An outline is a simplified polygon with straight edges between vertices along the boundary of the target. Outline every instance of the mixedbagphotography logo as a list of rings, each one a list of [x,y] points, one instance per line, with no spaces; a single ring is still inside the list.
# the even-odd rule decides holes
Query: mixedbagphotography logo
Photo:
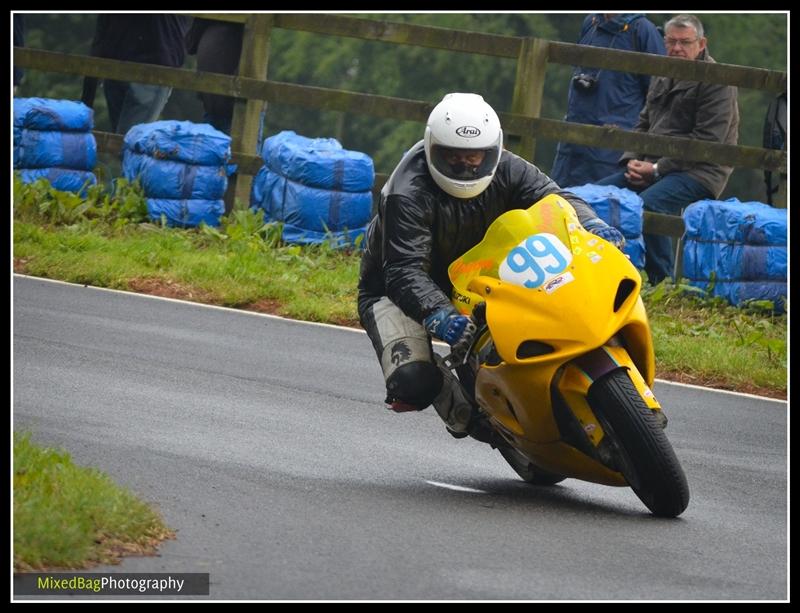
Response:
[[[152,573],[148,574],[136,573],[22,573],[14,575],[14,595],[198,595],[209,595],[209,573]]]

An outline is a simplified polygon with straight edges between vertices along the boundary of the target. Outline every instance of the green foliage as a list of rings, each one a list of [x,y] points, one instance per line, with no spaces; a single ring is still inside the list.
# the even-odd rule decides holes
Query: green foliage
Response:
[[[14,211],[20,218],[31,219],[37,219],[50,224],[71,224],[85,218],[86,212],[91,205],[88,200],[85,200],[78,195],[70,192],[63,192],[53,189],[47,179],[40,179],[30,184],[24,184],[18,174],[15,172],[14,183]]]
[[[23,182],[18,173],[14,175],[14,214],[20,219],[54,225],[67,225],[82,224],[97,225],[100,221],[112,229],[119,229],[130,223],[137,223],[147,220],[148,216],[146,200],[137,181],[132,183],[123,178],[116,179],[112,185],[113,192],[109,193],[105,186],[99,183],[88,187],[85,196],[54,189],[46,179],[41,179],[29,184]]]
[[[237,209],[222,217],[219,229],[202,224],[199,231],[207,238],[229,249],[239,250],[246,249],[265,251],[280,244],[281,236],[281,225],[273,222],[264,222],[263,212],[247,209]]]
[[[90,228],[112,235],[130,225],[149,221],[146,200],[138,183],[121,178],[113,182],[113,192],[109,193],[102,184],[90,187],[83,198],[77,194],[56,190],[44,178],[30,184],[24,184],[18,174],[14,177],[14,211],[16,219],[34,224]],[[169,238],[169,243],[181,249],[191,246],[202,248],[213,245],[227,252],[251,251],[270,254],[282,261],[298,259],[313,267],[315,263],[306,253],[326,259],[332,257],[339,251],[350,252],[352,248],[339,249],[332,233],[328,231],[328,240],[318,245],[311,245],[304,249],[296,245],[285,245],[282,240],[282,224],[277,222],[265,222],[263,212],[252,209],[240,208],[222,217],[218,228],[202,224],[196,229],[174,230],[168,227],[164,218],[158,223],[146,225],[149,232],[157,232]],[[147,255],[147,263],[153,266],[155,254]],[[27,235],[27,226],[21,226],[20,231]],[[353,248],[359,250],[362,236]],[[185,240],[173,240],[183,236]]]
[[[325,226],[327,239],[320,243],[303,246],[283,243],[282,236],[283,224],[279,222],[264,222],[263,211],[252,209],[235,209],[229,214],[222,217],[219,228],[210,227],[203,224],[198,230],[200,235],[197,240],[197,244],[213,244],[228,252],[249,250],[268,253],[278,261],[298,261],[311,268],[316,266],[315,259],[327,260],[336,257],[342,253],[349,254],[354,250],[358,251],[364,235],[358,237],[353,247],[340,247],[333,233]]]
[[[510,110],[516,67],[516,60],[338,37],[329,37],[275,29],[271,43],[271,58],[281,57],[281,61],[270,62],[269,79],[436,102],[446,93],[452,91],[478,91],[498,110]],[[267,131],[271,133],[303,125],[302,134],[309,136],[335,136],[348,148],[367,152],[373,157],[377,171],[388,173],[411,146],[422,137],[422,127],[416,122],[390,120],[332,112],[321,112],[272,104],[267,119]],[[554,36],[556,32],[547,15],[495,15],[455,14],[439,15],[417,14],[366,14],[359,17],[509,35]]]
[[[82,568],[93,563],[113,563],[122,552],[146,553],[160,540],[172,536],[158,515],[130,492],[115,485],[108,476],[95,469],[76,466],[64,450],[38,447],[30,441],[30,434],[14,434],[14,465],[13,482],[14,504],[14,571],[49,568]]]
[[[775,366],[785,365],[788,354],[787,337],[787,315],[776,312],[773,302],[767,300],[751,301],[739,307],[732,306],[722,297],[713,295],[713,284],[704,289],[689,285],[684,279],[675,284],[665,280],[656,286],[643,289],[642,296],[651,319],[663,320],[663,331],[674,336],[683,335],[705,340],[720,339],[726,345],[747,349],[754,360],[763,360]]]

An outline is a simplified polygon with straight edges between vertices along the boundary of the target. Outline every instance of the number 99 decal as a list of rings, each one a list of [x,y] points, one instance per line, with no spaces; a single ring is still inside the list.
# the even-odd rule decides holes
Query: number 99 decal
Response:
[[[510,251],[499,267],[499,276],[502,280],[532,289],[538,288],[545,283],[565,271],[572,260],[572,253],[555,235],[548,233],[542,233],[533,235],[522,241]]]

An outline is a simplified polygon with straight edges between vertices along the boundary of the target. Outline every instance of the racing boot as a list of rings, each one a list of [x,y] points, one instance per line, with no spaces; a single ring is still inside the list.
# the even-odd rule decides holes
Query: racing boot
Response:
[[[437,355],[433,356],[443,376],[443,382],[442,389],[432,403],[438,414],[445,423],[446,429],[454,438],[463,438],[469,436],[494,448],[510,447],[509,443],[492,427],[486,415],[481,412],[477,404],[468,394],[457,377],[445,366],[442,358]]]
[[[445,424],[448,432],[456,438],[462,438],[468,436],[468,427],[478,412],[477,407],[469,397],[456,376],[445,366],[441,357],[435,354],[435,360],[443,376],[443,382],[441,390],[432,403],[437,412]]]

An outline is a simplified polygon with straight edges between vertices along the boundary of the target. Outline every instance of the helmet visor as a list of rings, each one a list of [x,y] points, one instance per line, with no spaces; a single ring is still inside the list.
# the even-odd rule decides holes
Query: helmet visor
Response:
[[[491,147],[487,149],[470,149],[456,148],[439,145],[432,145],[431,150],[431,162],[437,171],[449,179],[466,182],[478,180],[491,174],[495,169],[500,152],[498,147]]]

